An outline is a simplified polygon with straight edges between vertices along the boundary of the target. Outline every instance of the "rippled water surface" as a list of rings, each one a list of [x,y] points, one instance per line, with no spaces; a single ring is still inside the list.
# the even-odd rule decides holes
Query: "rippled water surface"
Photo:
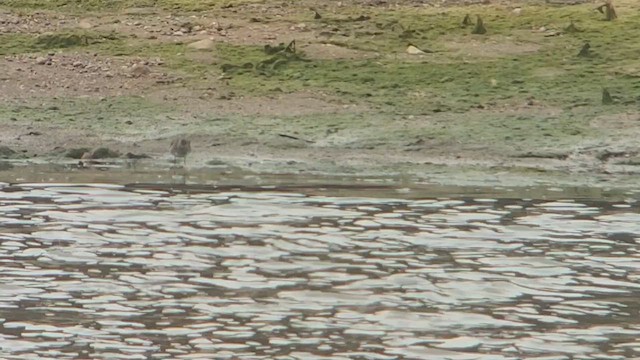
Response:
[[[316,192],[269,189],[172,190],[138,186],[27,184],[0,188],[0,355],[7,359],[535,359],[626,359],[640,356],[640,216],[636,203],[591,201],[455,198],[368,197],[335,191]]]

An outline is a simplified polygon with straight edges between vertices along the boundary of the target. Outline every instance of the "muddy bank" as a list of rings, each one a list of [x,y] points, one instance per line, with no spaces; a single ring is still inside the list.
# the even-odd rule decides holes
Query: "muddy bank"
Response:
[[[12,1],[0,8],[0,156],[17,165],[31,163],[76,164],[84,154],[101,147],[116,151],[120,162],[136,160],[162,170],[172,161],[168,148],[172,140],[182,136],[193,142],[186,168],[196,171],[221,164],[259,174],[331,174],[401,178],[438,184],[527,186],[544,183],[572,186],[633,186],[633,177],[638,173],[640,124],[635,95],[637,70],[629,40],[640,35],[636,25],[638,4],[630,1],[616,1],[619,18],[609,23],[589,4],[563,5],[526,2],[494,3],[470,6],[448,1],[445,6],[407,1],[392,6],[384,2],[321,4],[310,0],[289,6],[238,1],[230,3],[183,1],[160,1],[156,7],[141,7],[136,0],[126,0],[109,7],[99,2],[66,2],[64,7],[34,8],[33,3]],[[466,15],[483,18],[487,33],[474,35],[472,26],[461,24]],[[586,41],[591,44],[589,56],[577,56]],[[606,83],[610,97],[603,103],[601,83]]]
[[[368,196],[399,197],[416,199],[428,197],[473,197],[559,199],[613,199],[635,203],[639,197],[636,176],[627,174],[609,175],[585,174],[568,176],[566,172],[554,171],[543,172],[514,167],[492,168],[473,166],[450,166],[427,164],[370,165],[357,168],[318,163],[314,164],[285,162],[281,160],[232,159],[211,162],[198,167],[174,165],[170,158],[161,160],[153,159],[109,159],[79,166],[77,160],[5,160],[0,163],[0,181],[7,183],[100,183],[123,184],[149,184],[153,187],[165,187],[179,189],[183,186],[201,186],[203,191],[218,191],[223,188],[266,189],[278,189],[283,191],[305,189],[314,192],[341,189],[354,196],[359,193]]]

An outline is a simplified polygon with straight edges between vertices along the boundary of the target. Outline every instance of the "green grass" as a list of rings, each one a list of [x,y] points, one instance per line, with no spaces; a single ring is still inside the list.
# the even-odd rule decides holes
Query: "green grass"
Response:
[[[117,34],[111,33],[100,33],[89,31],[79,31],[67,31],[37,35],[18,33],[12,33],[0,34],[0,55],[13,55],[17,54],[45,52],[51,50],[56,50],[76,48],[97,49],[116,46],[123,46],[124,42],[122,38]]]
[[[93,98],[68,98],[64,97],[48,99],[38,99],[37,104],[24,105],[10,104],[0,104],[0,124],[6,123],[23,124],[41,123],[50,126],[69,127],[74,129],[89,130],[102,135],[114,134],[120,136],[132,134],[147,134],[157,128],[157,124],[172,121],[171,119],[179,118],[179,111],[173,106],[162,103],[154,102],[139,96],[121,96],[103,99]],[[133,125],[127,124],[128,120],[133,121]]]
[[[590,5],[565,7],[525,7],[521,16],[513,15],[509,10],[492,7],[475,7],[438,10],[369,11],[370,21],[349,21],[359,12],[324,17],[316,25],[319,29],[328,24],[335,30],[353,36],[328,41],[354,49],[376,51],[384,55],[374,60],[326,60],[292,61],[274,71],[266,72],[248,70],[234,74],[231,84],[239,89],[256,93],[265,93],[273,90],[296,91],[307,88],[324,90],[354,101],[362,99],[383,107],[387,106],[411,113],[450,111],[466,111],[475,107],[513,102],[520,103],[531,97],[548,105],[569,107],[584,103],[599,105],[602,86],[607,86],[626,104],[634,103],[640,86],[640,63],[635,39],[640,38],[640,13],[628,11],[615,22],[606,22]],[[498,43],[538,46],[538,51],[489,56],[464,56],[446,50],[447,44],[453,42],[482,47]],[[269,57],[257,47],[223,45],[219,49],[220,62],[240,65],[249,62],[257,63]],[[470,35],[471,28],[463,28],[460,24],[465,13],[481,14],[490,32],[485,36]],[[403,53],[408,42],[434,50],[436,54],[417,61],[406,61]],[[555,37],[546,37],[531,30],[543,27],[562,31],[572,21],[583,31]],[[590,41],[594,56],[589,58],[577,58],[577,53],[585,41]],[[552,69],[555,74],[545,75],[543,69]]]
[[[417,62],[406,62],[390,60],[329,60],[291,61],[279,68],[267,73],[250,68],[243,72],[233,74],[231,84],[239,89],[256,93],[267,93],[277,88],[288,93],[308,88],[319,89],[353,100],[364,99],[375,104],[389,106],[409,112],[464,111],[493,103],[522,102],[531,97],[550,105],[561,106],[582,103],[598,104],[601,94],[601,85],[604,81],[617,95],[622,95],[624,101],[634,101],[634,94],[640,85],[633,76],[616,76],[610,72],[608,62],[601,59],[562,59],[574,55],[573,51],[562,54],[544,53],[522,57],[512,57],[472,62],[431,63],[427,61]],[[235,64],[258,63],[269,57],[254,48],[226,46],[219,52],[222,62]],[[540,75],[538,69],[549,66],[563,72],[550,77]],[[549,64],[550,59],[556,63]]]
[[[498,7],[476,6],[462,8],[379,10],[346,7],[340,14],[326,13],[320,21],[311,22],[309,26],[318,30],[328,27],[337,32],[351,35],[325,40],[350,48],[377,52],[382,56],[372,60],[328,60],[306,59],[303,53],[299,58],[275,60],[259,46],[218,45],[213,65],[193,60],[184,54],[190,51],[184,44],[153,42],[129,38],[122,34],[104,34],[87,31],[75,31],[39,36],[16,34],[0,34],[0,55],[39,52],[57,49],[78,48],[106,55],[161,57],[169,68],[196,76],[215,75],[232,68],[230,82],[235,91],[259,95],[313,89],[325,91],[355,102],[364,100],[380,108],[409,113],[426,113],[448,111],[463,112],[481,106],[489,107],[493,104],[518,103],[530,98],[554,106],[569,106],[586,103],[598,105],[602,85],[606,85],[624,103],[632,103],[640,86],[640,63],[635,39],[640,38],[640,12],[619,10],[620,19],[607,23],[590,5],[561,7],[525,6],[520,16],[513,15],[510,10]],[[452,42],[481,48],[495,43],[517,46],[539,46],[538,52],[506,54],[494,56],[466,56],[464,46],[461,53],[447,50]],[[120,7],[152,5],[148,0],[124,0],[109,2],[94,0],[51,0],[43,6],[70,6],[100,9],[105,6]],[[223,1],[160,0],[157,6],[186,9],[221,5]],[[466,13],[482,16],[489,31],[486,36],[470,35],[471,29],[460,26]],[[556,37],[545,37],[530,30],[542,27],[563,30],[572,21],[583,31]],[[437,52],[420,60],[408,59],[403,50],[409,42]],[[591,43],[594,54],[592,58],[579,58],[575,55],[586,40]],[[9,0],[7,6],[28,6],[33,2]],[[302,12],[293,11],[285,20],[296,21]],[[353,21],[360,15],[370,16],[368,21]],[[551,69],[555,73],[547,76],[541,69]]]

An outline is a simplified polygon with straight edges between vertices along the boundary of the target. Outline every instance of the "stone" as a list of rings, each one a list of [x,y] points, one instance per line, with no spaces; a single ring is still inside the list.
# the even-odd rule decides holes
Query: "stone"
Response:
[[[71,148],[66,151],[65,156],[65,157],[70,158],[77,159],[81,159],[84,155],[86,153],[90,153],[91,149],[87,148]]]
[[[137,154],[129,152],[125,154],[124,157],[128,159],[143,159],[150,158],[150,156],[146,154],[142,153],[143,154]]]
[[[186,46],[190,48],[198,50],[209,50],[214,48],[215,46],[215,42],[211,39],[206,38],[208,39],[203,39],[192,43]]]
[[[83,19],[79,21],[78,26],[79,28],[84,29],[90,29],[94,26],[86,19]]]
[[[118,152],[105,147],[99,147],[90,152],[90,158],[93,159],[99,159],[112,158],[116,158],[120,156]]]
[[[135,63],[130,69],[129,67],[129,72],[131,76],[135,77],[139,77],[147,75],[151,73],[151,69],[146,65],[139,63]]]
[[[406,50],[407,53],[413,55],[425,54],[425,52],[416,47],[412,45],[409,45]]]
[[[51,64],[51,59],[48,57],[40,56],[36,58],[35,63],[38,65],[47,65]]]

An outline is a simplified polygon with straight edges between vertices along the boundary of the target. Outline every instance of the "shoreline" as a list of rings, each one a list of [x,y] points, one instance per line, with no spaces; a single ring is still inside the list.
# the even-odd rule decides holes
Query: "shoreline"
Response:
[[[0,28],[0,147],[0,156],[17,163],[73,164],[79,161],[63,158],[67,152],[104,147],[122,154],[151,157],[138,163],[158,171],[170,166],[169,144],[176,138],[189,138],[193,149],[187,164],[193,170],[225,166],[261,176],[274,173],[386,178],[402,183],[425,183],[449,186],[524,186],[616,188],[634,190],[640,170],[640,115],[636,97],[638,70],[632,38],[640,37],[636,14],[640,5],[630,0],[615,1],[620,17],[614,22],[604,21],[589,3],[555,6],[542,2],[517,1],[470,5],[465,2],[449,1],[442,7],[409,0],[363,7],[360,1],[321,4],[310,0],[288,6],[239,0],[231,4],[215,2],[194,14],[201,2],[157,0],[158,6],[131,11],[140,1],[127,0],[114,7],[102,2],[87,3],[75,1],[55,1],[40,12],[13,0],[0,7],[3,22]],[[459,22],[468,13],[484,18],[488,33],[479,36]],[[586,58],[575,55],[587,39],[592,45],[593,56]],[[612,96],[604,105],[600,83],[606,83]],[[290,44],[295,39],[296,50],[280,49],[279,44]],[[569,21],[581,31],[565,31]],[[407,42],[422,50],[408,52]],[[323,15],[318,19],[308,8],[312,7]]]
[[[56,184],[92,184],[99,183],[119,185],[147,185],[161,188],[182,187],[196,189],[227,187],[257,187],[267,191],[271,189],[293,189],[297,188],[314,189],[344,189],[348,192],[357,193],[361,190],[367,190],[374,194],[384,194],[388,197],[481,197],[512,198],[613,200],[632,202],[640,201],[640,190],[633,175],[597,176],[568,176],[562,172],[550,172],[534,175],[509,171],[494,173],[488,169],[451,167],[425,167],[423,174],[389,173],[382,175],[372,169],[340,173],[327,168],[328,172],[314,171],[292,172],[276,163],[262,163],[259,167],[243,168],[228,164],[201,167],[173,168],[171,162],[144,159],[134,165],[120,161],[97,164],[84,168],[78,167],[75,161],[28,163],[21,161],[11,161],[13,168],[0,172],[0,181],[14,185],[29,183]]]

